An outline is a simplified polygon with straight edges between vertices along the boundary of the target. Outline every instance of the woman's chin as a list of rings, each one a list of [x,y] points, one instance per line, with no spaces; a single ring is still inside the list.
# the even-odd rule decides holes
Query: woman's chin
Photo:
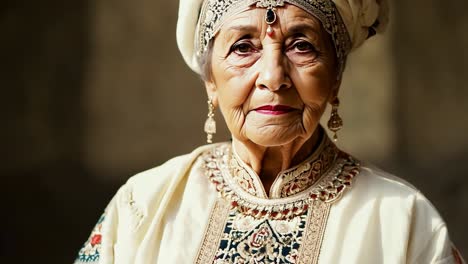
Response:
[[[289,143],[302,136],[301,131],[295,131],[294,129],[288,128],[281,129],[275,128],[262,128],[264,129],[253,131],[247,131],[246,135],[249,140],[257,145],[266,147],[281,146]]]

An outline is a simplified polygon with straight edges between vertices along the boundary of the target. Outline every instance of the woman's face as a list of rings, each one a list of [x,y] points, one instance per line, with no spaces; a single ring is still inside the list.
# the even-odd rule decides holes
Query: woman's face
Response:
[[[266,9],[260,8],[253,8],[234,16],[226,21],[214,40],[211,62],[212,76],[211,80],[206,82],[208,94],[212,96],[215,104],[219,106],[231,133],[237,140],[249,141],[262,146],[280,146],[296,140],[306,140],[312,136],[327,105],[336,95],[339,87],[334,50],[328,34],[317,19],[295,6],[286,4],[285,6],[276,9],[277,19],[273,26],[274,34],[266,34],[268,24],[264,20]]]

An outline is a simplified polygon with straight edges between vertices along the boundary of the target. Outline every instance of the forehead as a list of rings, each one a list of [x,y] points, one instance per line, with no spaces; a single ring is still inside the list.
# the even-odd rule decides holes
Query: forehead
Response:
[[[277,15],[277,19],[273,26],[278,25],[285,34],[289,29],[296,27],[299,25],[303,25],[312,30],[319,32],[322,28],[320,21],[312,15],[300,8],[290,4],[285,4],[284,6],[275,8],[275,11]],[[266,8],[258,8],[253,6],[248,9],[232,16],[224,23],[220,30],[219,34],[223,34],[230,33],[231,30],[248,29],[251,31],[262,31],[267,26],[265,20]]]

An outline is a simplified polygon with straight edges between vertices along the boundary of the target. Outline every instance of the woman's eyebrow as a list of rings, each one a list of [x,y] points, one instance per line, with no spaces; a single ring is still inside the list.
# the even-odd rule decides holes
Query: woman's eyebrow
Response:
[[[291,26],[287,29],[288,33],[288,35],[303,34],[307,32],[311,32],[316,35],[320,35],[319,30],[317,30],[316,26],[306,23],[301,23],[299,24],[295,24]]]
[[[257,30],[257,26],[251,25],[232,25],[227,28],[227,30],[246,31],[252,32]]]
[[[254,34],[258,29],[256,26],[250,25],[232,25],[234,26],[230,26],[225,29],[225,35],[224,39],[226,40],[230,40],[235,37],[241,35],[248,35],[253,36]]]
[[[226,33],[230,34],[245,33],[252,33],[258,31],[258,27],[257,26],[249,25],[233,25],[231,26],[226,28]]]

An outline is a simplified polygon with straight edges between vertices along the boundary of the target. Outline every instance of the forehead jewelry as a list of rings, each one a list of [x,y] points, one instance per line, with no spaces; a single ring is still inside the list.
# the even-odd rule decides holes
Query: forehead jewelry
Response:
[[[274,33],[274,29],[270,26],[275,23],[277,18],[276,11],[276,7],[280,6],[284,6],[284,0],[261,0],[255,5],[258,7],[262,8],[266,8],[265,19],[266,24],[268,25],[266,33],[271,37]]]
[[[341,78],[347,54],[351,51],[352,43],[345,25],[333,1],[329,0],[203,0],[203,5],[200,13],[197,37],[195,41],[196,59],[201,59],[206,52],[210,42],[221,28],[225,19],[229,19],[232,15],[246,10],[253,5],[266,10],[264,18],[267,25],[266,34],[271,37],[275,34],[273,24],[278,20],[276,10],[288,3],[300,8],[316,18],[321,22],[325,30],[329,33],[332,38],[337,58],[339,62],[339,73],[336,78]]]

